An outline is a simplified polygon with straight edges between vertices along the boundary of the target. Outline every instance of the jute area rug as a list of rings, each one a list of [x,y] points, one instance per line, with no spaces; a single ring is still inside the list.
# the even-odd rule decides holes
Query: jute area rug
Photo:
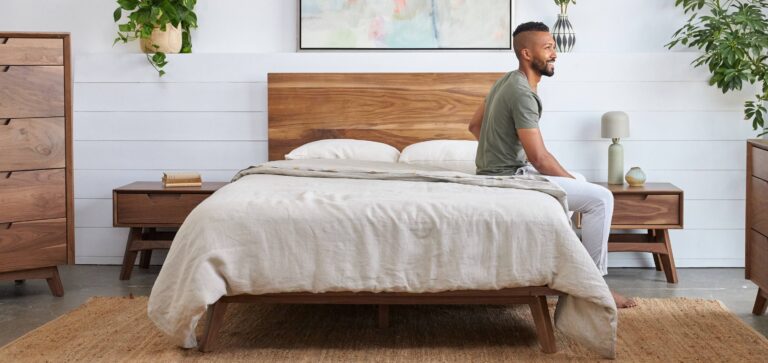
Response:
[[[561,335],[557,334],[559,352],[552,355],[542,354],[537,344],[534,326],[527,306],[393,306],[390,311],[391,323],[389,329],[377,329],[377,312],[373,306],[291,305],[231,304],[215,351],[207,354],[177,348],[153,326],[146,315],[147,298],[99,298],[91,300],[79,308],[35,330],[0,349],[0,362],[50,361],[55,362],[167,362],[186,361],[353,362],[371,361],[386,362],[596,361],[600,358]],[[640,299],[638,308],[621,310],[619,318],[618,361],[636,361],[765,362],[768,358],[768,340],[741,321],[717,301],[677,299]]]

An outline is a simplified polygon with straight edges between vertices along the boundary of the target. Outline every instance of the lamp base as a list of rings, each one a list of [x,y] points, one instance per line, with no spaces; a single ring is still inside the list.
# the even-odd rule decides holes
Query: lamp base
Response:
[[[623,163],[624,159],[623,146],[619,142],[618,138],[613,138],[613,144],[609,146],[608,169],[608,184],[620,185],[624,185],[624,174]]]

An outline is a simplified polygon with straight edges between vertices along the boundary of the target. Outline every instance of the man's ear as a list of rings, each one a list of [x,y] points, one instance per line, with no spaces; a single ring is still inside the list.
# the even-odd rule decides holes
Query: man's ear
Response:
[[[521,50],[520,53],[523,58],[527,60],[530,60],[531,58],[529,49],[525,48]]]

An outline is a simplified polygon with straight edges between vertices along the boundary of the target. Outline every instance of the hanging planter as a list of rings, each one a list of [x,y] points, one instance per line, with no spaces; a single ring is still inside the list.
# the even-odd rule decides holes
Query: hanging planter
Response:
[[[570,52],[575,44],[576,38],[574,30],[568,18],[567,12],[567,8],[570,3],[576,4],[575,0],[554,0],[556,4],[560,6],[560,14],[558,15],[558,19],[552,29],[552,33],[556,43],[557,51],[563,53]]]

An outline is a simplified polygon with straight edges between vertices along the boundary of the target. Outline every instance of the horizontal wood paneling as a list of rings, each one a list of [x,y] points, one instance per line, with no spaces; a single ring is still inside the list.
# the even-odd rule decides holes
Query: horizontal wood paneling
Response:
[[[82,83],[76,82],[73,90],[77,96],[74,100],[74,108],[75,112],[84,111],[227,111],[266,111],[266,83],[124,83]]]
[[[266,160],[267,148],[267,143],[262,141],[171,141],[163,142],[141,141],[76,141],[74,151],[77,169],[138,169],[142,170],[151,169],[186,169],[190,170],[209,169],[242,169]]]
[[[207,140],[260,141],[267,140],[267,116],[265,112],[78,112],[74,115],[77,120],[74,127],[74,140],[88,140],[92,141],[115,140],[143,140],[152,141]]]
[[[442,52],[431,52],[324,52],[283,53],[261,54],[219,54],[169,55],[168,73],[160,81],[153,72],[146,72],[146,58],[139,54],[87,54],[81,55],[75,69],[77,81],[90,83],[119,82],[266,82],[266,72],[294,73],[301,72],[323,72],[327,73],[344,72],[356,73],[369,72],[506,72],[517,67],[517,60],[511,52]],[[617,54],[613,53],[575,53],[559,54],[556,64],[556,75],[551,79],[566,82],[651,82],[655,81],[702,82],[709,79],[706,69],[692,69],[690,63],[698,54],[682,52]]]
[[[82,199],[91,199],[95,198],[106,199],[112,199],[112,189],[123,186],[135,181],[161,181],[163,171],[186,171],[188,170],[168,169],[163,170],[76,170],[74,174],[75,184],[75,198]],[[223,170],[206,170],[194,169],[200,173],[203,181],[229,181],[241,169]]]

